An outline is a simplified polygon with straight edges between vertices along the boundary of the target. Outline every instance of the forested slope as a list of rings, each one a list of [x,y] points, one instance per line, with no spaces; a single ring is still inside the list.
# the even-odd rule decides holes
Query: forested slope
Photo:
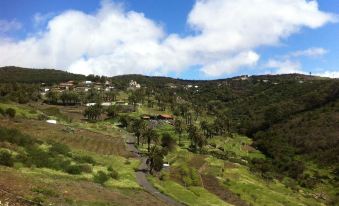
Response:
[[[86,76],[74,74],[58,70],[44,69],[31,69],[9,66],[7,67],[1,67],[0,70],[0,83],[9,83],[13,82],[20,83],[45,83],[49,84],[72,80],[84,80]]]

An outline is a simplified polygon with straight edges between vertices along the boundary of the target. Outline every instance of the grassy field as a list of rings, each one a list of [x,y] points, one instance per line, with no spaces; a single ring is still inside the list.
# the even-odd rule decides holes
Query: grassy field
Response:
[[[324,205],[320,199],[314,199],[315,196],[314,191],[303,189],[294,191],[281,182],[276,180],[270,182],[266,181],[249,171],[248,167],[246,166],[248,159],[257,158],[266,158],[263,154],[251,146],[252,142],[250,138],[236,134],[227,137],[217,136],[208,140],[208,145],[204,148],[208,151],[218,151],[233,154],[235,162],[218,159],[208,155],[202,155],[191,153],[186,150],[190,142],[185,133],[183,139],[184,147],[172,152],[165,157],[165,162],[169,162],[171,166],[168,176],[171,177],[164,180],[154,177],[150,178],[155,187],[164,193],[188,205],[220,205],[224,204],[245,205],[248,203],[259,206],[266,205],[272,206],[279,205],[311,205]],[[203,183],[202,186],[185,187],[182,181],[178,176],[181,167],[188,167],[195,168],[199,173]],[[165,124],[161,124],[156,127],[156,130],[160,136],[165,133],[169,133],[178,141],[178,136],[174,131],[173,125]],[[156,112],[141,107],[138,112]],[[323,187],[323,191],[337,191],[333,188]],[[141,151],[146,151],[146,145],[140,146]],[[242,161],[244,165],[237,164]],[[206,202],[206,199],[211,200],[211,202]],[[205,197],[200,200],[199,197]],[[224,202],[222,203],[216,201],[216,200]],[[315,169],[319,168],[315,166]]]
[[[225,181],[224,182],[224,186],[227,187],[234,192],[241,195],[240,197],[254,205],[273,205],[271,206],[282,205],[286,206],[293,205],[303,205],[307,206],[318,205],[322,205],[321,203],[314,200],[307,194],[302,191],[297,192],[287,188],[286,186],[281,183],[277,181],[271,182],[266,182],[259,178],[249,172],[247,168],[241,167],[236,167],[234,168],[226,168],[224,174]]]
[[[22,119],[15,122],[5,119],[0,120],[0,125],[9,128],[14,128],[18,129],[24,133],[31,135],[37,138],[45,141],[50,140],[66,144],[75,149],[80,149],[93,152],[100,154],[106,155],[110,155],[114,154],[116,155],[129,156],[125,149],[124,141],[116,132],[109,136],[100,134],[89,130],[76,127],[61,125],[59,124],[55,125],[46,123],[46,122],[35,120]]]
[[[37,119],[40,114],[42,114],[42,112],[36,110],[29,106],[25,105],[16,104],[12,103],[4,103],[0,102],[0,108],[4,109],[12,108],[16,110],[16,116],[24,118],[33,119]]]
[[[25,168],[19,169],[0,167],[0,184],[1,188],[12,192],[16,195],[22,196],[26,199],[32,200],[38,202],[44,202],[44,205],[97,205],[95,206],[104,205],[110,206],[123,205],[137,205],[141,206],[146,205],[162,205],[164,204],[149,194],[140,189],[108,186],[104,187],[86,179],[85,177],[72,177],[72,176],[46,169],[29,169]],[[10,201],[10,205],[14,204],[16,200],[14,199]]]
[[[107,120],[90,123],[83,120],[81,108],[70,107],[38,105],[32,106],[4,103],[0,103],[0,107],[5,109],[10,107],[17,110],[17,118],[12,120],[7,118],[0,118],[0,126],[17,129],[42,141],[55,141],[68,145],[75,154],[93,157],[98,164],[94,165],[92,173],[84,173],[80,175],[71,175],[64,172],[41,168],[27,168],[17,165],[13,168],[0,167],[0,186],[14,191],[28,199],[35,200],[43,199],[46,203],[58,202],[68,205],[164,205],[151,195],[143,191],[136,182],[134,169],[138,167],[139,161],[133,158],[126,150],[124,140],[124,131],[117,127],[115,120]],[[272,206],[280,205],[287,206],[309,206],[324,205],[320,199],[314,198],[323,192],[334,195],[339,192],[337,188],[327,186],[326,181],[313,190],[300,189],[292,190],[285,185],[283,180],[266,181],[251,172],[246,165],[248,158],[266,158],[261,153],[251,146],[252,140],[244,136],[236,135],[229,137],[223,137],[219,136],[209,139],[205,148],[206,152],[215,151],[229,153],[235,156],[234,161],[218,159],[211,156],[187,151],[190,141],[185,133],[182,139],[184,144],[168,154],[164,159],[172,166],[157,176],[148,176],[152,184],[162,192],[187,205],[197,206],[204,205],[239,205]],[[108,172],[109,165],[118,171],[119,179],[110,178],[103,187],[93,182],[93,175],[100,171]],[[178,136],[171,125],[163,122],[155,128],[160,137],[163,133],[169,133],[178,141]],[[150,114],[171,113],[168,111],[162,112],[142,106],[137,111],[128,115],[138,117],[142,114]],[[320,170],[317,165],[308,163],[306,172],[324,174],[331,177],[329,170]],[[59,124],[54,125],[38,120],[42,113],[59,120]],[[146,152],[147,144],[140,146],[140,150]],[[25,179],[29,179],[28,184],[23,184]]]
[[[6,109],[10,107],[16,109],[17,115],[16,119],[0,118],[0,126],[7,128],[11,128],[16,129],[37,139],[47,142],[51,140],[68,145],[72,150],[72,154],[82,156],[91,156],[96,162],[91,173],[84,173],[77,175],[72,175],[64,172],[46,168],[24,167],[22,164],[16,163],[13,168],[0,166],[0,187],[14,194],[9,205],[18,201],[15,197],[19,195],[27,199],[43,203],[47,205],[159,205],[165,204],[142,190],[136,181],[135,170],[139,164],[139,160],[131,158],[126,150],[123,135],[111,122],[91,123],[87,123],[75,118],[73,122],[61,121],[56,125],[37,120],[39,115],[44,113],[51,117],[55,117],[59,119],[66,119],[73,114],[68,114],[66,108],[50,109],[45,107],[35,111],[34,107],[12,104],[1,104],[1,107]],[[112,167],[118,174],[117,179],[111,178],[102,186],[94,182],[93,176],[99,171],[103,171],[109,173],[108,167]],[[53,112],[48,114],[49,110]]]
[[[231,205],[224,202],[221,200],[216,196],[208,192],[208,191],[201,187],[185,187],[175,182],[170,180],[164,181],[160,181],[156,178],[152,177],[149,177],[150,181],[152,182],[154,186],[162,192],[185,204],[189,205],[200,206],[204,206],[208,205],[215,206],[224,206]]]

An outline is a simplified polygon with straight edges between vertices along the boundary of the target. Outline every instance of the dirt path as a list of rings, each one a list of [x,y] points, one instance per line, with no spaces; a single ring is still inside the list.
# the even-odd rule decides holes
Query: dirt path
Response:
[[[146,173],[148,171],[148,167],[146,163],[147,158],[140,155],[138,149],[134,146],[135,142],[136,141],[134,136],[132,135],[126,134],[125,138],[127,146],[128,151],[132,153],[137,157],[140,159],[141,163],[136,173],[136,177],[137,181],[139,184],[141,186],[147,191],[159,199],[165,202],[166,204],[174,206],[185,206],[170,197],[163,194],[155,188],[154,188],[152,184],[147,180]]]

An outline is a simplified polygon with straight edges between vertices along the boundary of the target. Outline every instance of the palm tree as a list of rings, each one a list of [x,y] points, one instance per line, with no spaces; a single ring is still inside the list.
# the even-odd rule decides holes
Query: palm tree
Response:
[[[206,122],[205,120],[201,122],[200,125],[200,126],[203,131],[205,136],[207,133],[208,125],[207,120]]]
[[[157,171],[157,172],[161,171],[161,170],[163,166],[163,160],[164,156],[162,151],[159,147],[155,146],[153,146],[149,152],[148,154],[148,158],[146,162],[147,166],[148,164],[150,169],[149,171],[152,175],[153,170]]]
[[[197,127],[193,125],[192,124],[189,128],[188,133],[189,131],[189,136],[191,140],[191,148],[192,146],[195,152],[199,146],[200,150],[206,144],[206,140],[203,134],[199,131]]]
[[[147,126],[145,122],[142,120],[137,120],[133,122],[132,129],[135,134],[137,138],[137,145],[141,144],[140,143],[140,139],[144,134],[146,130]]]
[[[90,120],[96,120],[101,116],[102,112],[102,110],[103,110],[101,105],[97,103],[96,105],[92,106],[91,106],[87,108],[86,109],[84,113],[84,116],[88,118]]]
[[[147,128],[145,131],[144,135],[143,135],[146,139],[147,137],[148,150],[148,154],[150,151],[150,146],[152,142],[158,142],[158,135],[155,130],[154,130],[151,128]]]
[[[175,131],[179,136],[179,145],[181,145],[181,142],[182,134],[184,130],[184,124],[182,119],[178,118],[176,120],[175,118],[174,128],[175,126]]]

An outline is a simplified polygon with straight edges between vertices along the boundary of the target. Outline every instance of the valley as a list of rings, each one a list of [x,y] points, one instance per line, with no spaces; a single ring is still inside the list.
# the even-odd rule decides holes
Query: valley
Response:
[[[84,76],[55,71],[22,69],[16,68],[19,73],[29,73],[23,76],[9,75],[6,69],[0,69],[0,76],[7,79],[0,78],[0,205],[7,202],[11,205],[186,205],[233,205],[238,206],[261,205],[303,205],[307,206],[326,205],[336,205],[339,199],[338,181],[339,161],[339,80],[297,74],[269,76],[248,76],[208,81],[195,81],[136,75],[128,75],[112,77]],[[153,188],[172,201],[167,202],[138,183],[138,173],[144,175]],[[32,77],[37,72],[46,77],[44,83]],[[141,159],[147,159],[145,167],[140,171]],[[139,150],[131,152],[131,145]]]

